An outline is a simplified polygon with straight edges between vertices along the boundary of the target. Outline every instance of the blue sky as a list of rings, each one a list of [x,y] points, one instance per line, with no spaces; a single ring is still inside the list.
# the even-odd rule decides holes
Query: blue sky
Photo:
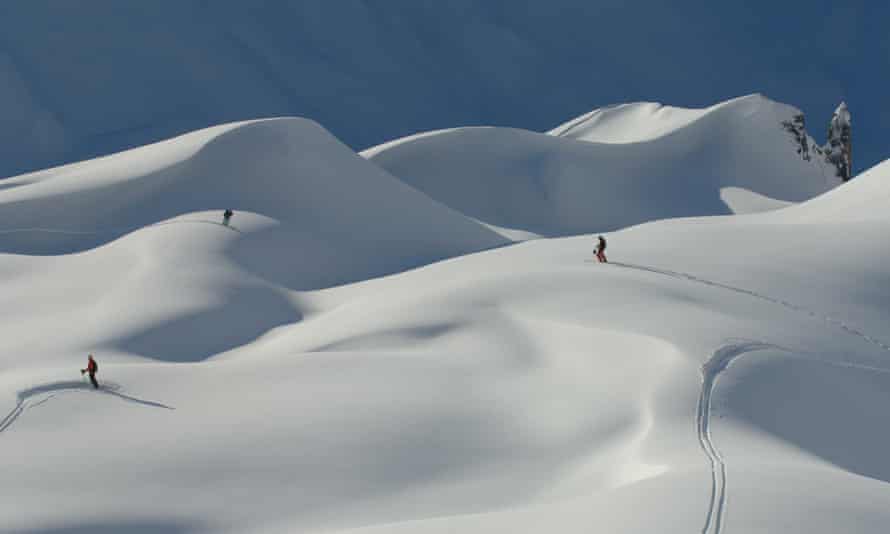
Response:
[[[314,118],[356,150],[419,131],[465,125],[498,125],[544,130],[598,107],[631,101],[656,101],[671,105],[701,107],[756,91],[804,110],[811,135],[823,143],[827,121],[840,100],[846,100],[853,115],[854,170],[858,172],[890,157],[885,125],[890,124],[890,2],[812,0],[807,2],[753,1],[730,2],[629,0],[290,0],[159,0],[152,2],[13,0],[0,4],[0,166],[1,176],[109,153],[222,122],[290,114]]]

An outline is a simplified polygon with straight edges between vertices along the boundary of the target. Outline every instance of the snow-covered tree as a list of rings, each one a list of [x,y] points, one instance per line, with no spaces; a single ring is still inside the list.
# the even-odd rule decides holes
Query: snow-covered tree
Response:
[[[809,137],[806,131],[804,114],[801,113],[796,115],[790,120],[782,121],[781,125],[785,130],[791,134],[797,153],[806,161],[810,161],[809,144]]]
[[[851,178],[852,168],[851,123],[851,115],[846,105],[843,101],[835,111],[829,123],[827,135],[827,141],[824,150],[826,161],[835,166],[837,175],[846,182]]]

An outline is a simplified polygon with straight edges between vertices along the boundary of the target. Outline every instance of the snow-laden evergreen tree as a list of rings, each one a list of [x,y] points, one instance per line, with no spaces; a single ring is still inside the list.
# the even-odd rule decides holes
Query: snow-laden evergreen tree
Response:
[[[838,177],[842,178],[846,182],[851,178],[852,168],[851,125],[851,115],[846,105],[843,101],[835,111],[828,125],[827,140],[824,150],[826,161],[834,165]]]
[[[800,113],[793,116],[792,120],[781,121],[781,124],[784,129],[791,134],[797,152],[805,162],[810,160],[809,145],[809,137],[806,131],[804,114]]]

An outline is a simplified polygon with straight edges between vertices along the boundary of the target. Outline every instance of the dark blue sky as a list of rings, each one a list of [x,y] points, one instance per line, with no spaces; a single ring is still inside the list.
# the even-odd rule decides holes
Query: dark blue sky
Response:
[[[595,108],[621,102],[656,101],[671,105],[699,107],[756,92],[804,110],[810,132],[821,144],[829,116],[841,100],[846,100],[853,115],[853,160],[857,172],[890,157],[885,125],[890,124],[890,3],[877,1],[727,2],[640,0],[351,0],[156,0],[152,2],[9,0],[0,4],[0,147],[0,176],[108,153],[221,122],[284,115],[306,116],[317,120],[350,146],[360,149],[418,131],[466,125],[499,125],[545,130]]]
[[[615,3],[614,16],[605,15],[603,26],[608,38],[620,43],[609,63],[623,74],[618,80],[601,88],[602,100],[656,100],[695,107],[745,93],[760,92],[774,99],[800,107],[806,114],[810,133],[823,143],[828,119],[840,100],[846,100],[854,117],[854,166],[858,172],[890,157],[890,138],[886,135],[890,117],[890,2],[848,1],[769,2],[760,0],[740,2],[643,2]]]

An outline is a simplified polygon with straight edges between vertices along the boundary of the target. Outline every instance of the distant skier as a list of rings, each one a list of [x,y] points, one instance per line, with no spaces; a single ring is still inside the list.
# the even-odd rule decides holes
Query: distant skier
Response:
[[[229,226],[229,222],[234,212],[230,209],[226,209],[223,215],[223,225],[228,227]]]
[[[597,258],[600,263],[608,263],[606,256],[605,257],[606,241],[605,239],[601,234],[598,238],[598,242],[595,250],[595,254]]]
[[[95,376],[98,370],[98,366],[92,354],[88,355],[88,364],[86,369],[81,369],[81,374],[88,373],[92,384],[97,390],[99,386]]]

